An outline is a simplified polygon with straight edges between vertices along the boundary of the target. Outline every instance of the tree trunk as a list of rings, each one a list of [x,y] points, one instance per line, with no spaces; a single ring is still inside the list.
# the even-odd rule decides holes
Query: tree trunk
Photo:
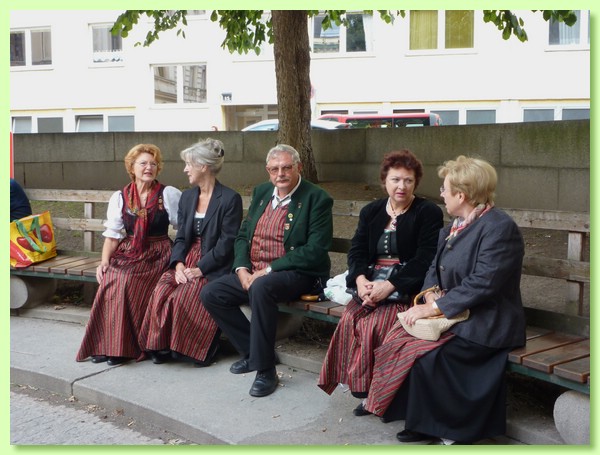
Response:
[[[308,30],[308,16],[306,11],[281,11],[273,10],[272,15],[272,24],[274,40],[274,54],[277,89],[278,113],[279,121],[278,142],[290,145],[298,150],[303,166],[302,177],[317,184],[318,178],[312,148],[310,122],[311,118],[310,95],[310,54]]]

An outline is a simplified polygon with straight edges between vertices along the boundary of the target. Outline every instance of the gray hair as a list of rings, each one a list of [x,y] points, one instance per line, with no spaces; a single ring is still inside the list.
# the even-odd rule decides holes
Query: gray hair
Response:
[[[267,165],[274,155],[281,153],[285,153],[289,154],[292,158],[294,164],[300,163],[300,158],[299,154],[297,150],[291,146],[284,144],[278,144],[269,150],[266,159]]]
[[[210,172],[214,175],[218,174],[222,167],[224,160],[224,144],[219,140],[210,138],[206,138],[187,148],[180,152],[180,156],[183,161],[191,163],[195,167],[203,165],[207,165]]]

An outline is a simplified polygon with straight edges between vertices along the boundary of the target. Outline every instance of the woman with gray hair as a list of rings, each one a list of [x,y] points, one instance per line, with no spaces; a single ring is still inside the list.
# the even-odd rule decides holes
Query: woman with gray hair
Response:
[[[200,302],[200,291],[206,283],[231,271],[233,259],[233,246],[242,218],[242,199],[238,193],[220,183],[216,178],[224,162],[224,147],[221,141],[207,138],[182,151],[180,155],[185,164],[184,171],[188,176],[191,188],[182,193],[178,210],[179,228],[174,242],[168,271],[164,273],[155,288],[146,312],[140,335],[140,344],[150,356],[155,364],[163,363],[171,357],[191,362],[198,367],[207,366],[211,364],[219,348],[220,329]]]

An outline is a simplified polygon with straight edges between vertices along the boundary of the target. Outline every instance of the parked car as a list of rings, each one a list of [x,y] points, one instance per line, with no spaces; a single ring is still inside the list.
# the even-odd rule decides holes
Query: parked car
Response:
[[[314,129],[326,130],[337,129],[347,129],[352,127],[350,123],[343,123],[335,121],[327,120],[311,120],[311,128]],[[242,131],[277,131],[278,129],[279,123],[278,119],[267,119],[248,126],[242,129]]]
[[[385,128],[408,127],[431,126],[441,126],[442,122],[440,117],[437,113],[421,112],[413,112],[411,113],[377,114],[325,114],[320,116],[319,119],[330,121],[346,123],[351,124],[353,128]]]

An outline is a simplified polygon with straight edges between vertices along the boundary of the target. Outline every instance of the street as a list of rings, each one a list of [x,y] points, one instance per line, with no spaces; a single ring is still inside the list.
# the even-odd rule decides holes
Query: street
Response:
[[[11,384],[10,401],[10,445],[172,445],[189,444],[189,442],[172,434],[152,426],[143,424],[123,415],[122,411],[116,410],[109,411],[94,405],[86,405],[43,390]]]

